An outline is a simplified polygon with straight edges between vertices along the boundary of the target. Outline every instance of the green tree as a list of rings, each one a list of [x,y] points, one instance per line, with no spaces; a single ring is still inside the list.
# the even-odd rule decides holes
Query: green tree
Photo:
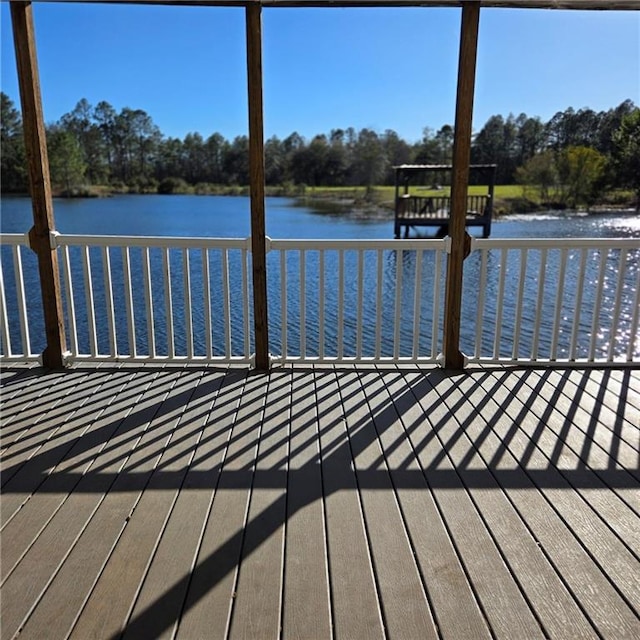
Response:
[[[265,157],[265,182],[269,185],[276,185],[285,183],[286,159],[282,143],[277,136],[271,136],[265,143],[264,149]]]
[[[412,151],[410,146],[402,139],[398,135],[394,130],[386,130],[382,136],[381,141],[387,162],[384,171],[383,183],[389,185],[393,185],[395,178],[394,166],[411,163],[412,157]]]
[[[86,177],[90,183],[97,184],[103,182],[107,178],[108,164],[105,157],[103,137],[98,123],[94,121],[95,111],[86,99],[82,98],[71,112],[63,115],[60,120],[61,127],[73,134],[78,141],[86,167]]]
[[[413,148],[413,152],[414,162],[418,164],[433,164],[438,162],[440,150],[439,149],[439,145],[431,128],[425,127],[423,130],[423,136],[420,142],[416,143]]]
[[[93,118],[100,135],[104,156],[107,166],[107,176],[109,180],[114,179],[114,159],[116,151],[116,120],[117,114],[115,109],[106,101],[100,101],[93,111]]]
[[[454,130],[451,125],[445,124],[447,125],[442,126],[435,135],[435,140],[438,147],[438,162],[442,164],[449,164],[452,162],[453,152]]]
[[[640,108],[637,108],[630,113],[623,117],[619,128],[613,133],[613,164],[620,183],[625,186],[634,190],[636,198],[636,211],[640,213]]]
[[[349,156],[348,151],[345,145],[345,132],[341,129],[331,129],[329,137],[329,148],[326,160],[326,174],[329,186],[341,186],[345,184],[347,176],[349,172]]]
[[[597,144],[595,148],[602,153],[609,156],[613,154],[615,143],[613,138],[614,134],[620,127],[624,118],[634,112],[637,108],[631,100],[626,100],[618,106],[600,114]]]
[[[124,107],[114,120],[113,125],[114,167],[118,177],[123,182],[133,186],[143,185],[151,179],[159,145],[160,145],[162,138],[159,128],[154,124],[150,116],[143,110]]]
[[[183,140],[184,162],[184,167],[183,176],[187,182],[193,185],[199,182],[205,182],[207,178],[207,154],[204,141],[200,133],[188,133]]]
[[[205,145],[207,173],[207,182],[216,183],[216,184],[225,182],[224,173],[224,158],[229,146],[228,142],[219,132],[214,133],[206,140]]]
[[[74,188],[83,185],[86,167],[80,145],[74,134],[58,126],[53,126],[47,132],[47,144],[51,182],[54,187],[62,188],[67,193],[71,193]]]
[[[593,148],[581,146],[576,147],[572,146],[560,152],[556,158],[556,163],[559,182],[558,186],[562,201],[572,208],[582,205],[590,205],[594,199],[596,187],[603,173],[606,162],[605,157]]]
[[[518,165],[518,147],[517,143],[518,129],[515,117],[511,113],[506,120],[500,115],[491,116],[474,139],[471,151],[472,162],[482,164],[494,163],[498,165],[496,178],[498,184],[511,184],[515,178],[515,171]]]
[[[382,177],[386,163],[386,159],[381,141],[377,133],[371,129],[365,128],[358,133],[358,137],[354,149],[354,170],[358,183],[365,186],[370,190],[373,185],[378,184],[378,180]]]
[[[552,190],[557,182],[557,171],[555,159],[555,155],[550,149],[534,156],[527,161],[523,166],[518,168],[516,172],[516,181],[525,188],[525,194],[533,200],[533,196],[543,203],[548,203],[551,199]]]
[[[21,115],[7,94],[1,92],[0,100],[0,185],[3,192],[26,192],[28,188],[26,161]]]
[[[516,119],[517,134],[516,137],[516,160],[518,165],[523,165],[532,158],[544,148],[545,138],[545,127],[539,117],[531,118],[522,113]]]
[[[224,161],[224,168],[229,185],[247,185],[249,182],[249,140],[247,135],[235,136],[233,141],[226,150]]]

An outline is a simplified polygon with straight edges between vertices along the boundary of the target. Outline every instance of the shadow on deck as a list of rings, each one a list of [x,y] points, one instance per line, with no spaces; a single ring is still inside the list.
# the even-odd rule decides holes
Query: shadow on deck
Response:
[[[311,638],[639,637],[640,633],[640,541],[637,534],[640,521],[640,372],[633,370],[533,370],[479,369],[456,375],[413,368],[282,368],[263,375],[237,369],[105,366],[54,373],[19,368],[2,370],[2,637],[140,638],[176,637]]]

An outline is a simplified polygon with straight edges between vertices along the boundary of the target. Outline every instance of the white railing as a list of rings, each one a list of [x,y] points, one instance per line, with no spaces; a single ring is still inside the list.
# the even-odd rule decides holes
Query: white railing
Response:
[[[268,275],[273,287],[269,289],[271,329],[270,348],[277,362],[308,361],[349,362],[399,362],[436,363],[441,349],[442,318],[444,283],[444,263],[448,244],[446,240],[271,240],[268,245],[269,252]]]
[[[254,346],[249,239],[165,238],[57,235],[67,344],[70,360],[192,361],[252,363]],[[640,363],[640,239],[473,240],[471,255],[465,260],[461,347],[471,363]],[[267,260],[270,350],[273,362],[438,362],[442,346],[447,240],[267,240]],[[45,347],[37,264],[25,235],[3,235],[0,276],[0,336],[3,360],[34,360]]]
[[[55,238],[59,253],[66,335],[69,360],[197,361],[249,363],[252,359],[249,259],[250,248],[248,240],[152,237],[86,236],[57,234]],[[3,357],[18,357],[4,345],[16,345],[16,322],[7,317],[5,300],[7,293],[17,301],[23,353],[33,359],[25,326],[33,326],[32,333],[43,335],[41,307],[28,317],[20,282],[27,270],[16,271],[16,284],[9,293],[2,287],[2,317]],[[25,244],[25,236],[4,236],[1,242],[11,246],[16,255],[20,256],[20,244]],[[39,290],[31,293],[38,299]]]
[[[476,330],[464,333],[462,349],[472,362],[499,363],[628,363],[640,361],[640,338],[638,334],[640,310],[640,240],[636,239],[475,239],[472,243],[472,253],[465,262],[466,284],[463,305],[466,314],[462,322]]]
[[[0,266],[0,334],[2,345],[2,360],[36,361],[45,345],[43,341],[44,331],[40,293],[40,282],[35,257],[28,247],[29,243],[28,234],[2,234],[2,250]]]
[[[249,244],[247,240],[186,238],[79,236],[68,235],[57,238],[61,253],[61,268],[68,323],[69,348],[73,359],[121,359],[161,361],[198,360],[228,362],[251,362],[249,288]]]

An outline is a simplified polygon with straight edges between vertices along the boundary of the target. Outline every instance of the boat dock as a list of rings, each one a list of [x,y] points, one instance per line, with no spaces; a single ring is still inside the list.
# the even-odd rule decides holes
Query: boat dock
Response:
[[[449,195],[440,195],[445,193],[437,179],[444,177],[450,184],[452,165],[401,165],[395,167],[395,206],[394,235],[396,239],[403,237],[408,238],[412,229],[417,234],[422,227],[435,228],[435,237],[446,237],[449,233],[451,199]],[[466,227],[482,227],[482,237],[489,238],[491,231],[496,165],[470,165],[470,178],[476,185],[480,179],[486,187],[486,194],[467,196],[467,210],[465,222]],[[429,195],[424,195],[421,191],[428,191]],[[424,185],[416,186],[421,180]]]

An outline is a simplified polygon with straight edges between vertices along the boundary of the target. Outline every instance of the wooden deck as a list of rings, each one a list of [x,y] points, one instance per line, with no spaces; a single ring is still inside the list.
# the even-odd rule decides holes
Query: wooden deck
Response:
[[[475,369],[462,375],[412,368],[282,368],[265,375],[238,369],[106,366],[51,373],[27,366],[2,368],[2,638],[170,638],[431,639],[640,638],[640,370],[533,370]]]

